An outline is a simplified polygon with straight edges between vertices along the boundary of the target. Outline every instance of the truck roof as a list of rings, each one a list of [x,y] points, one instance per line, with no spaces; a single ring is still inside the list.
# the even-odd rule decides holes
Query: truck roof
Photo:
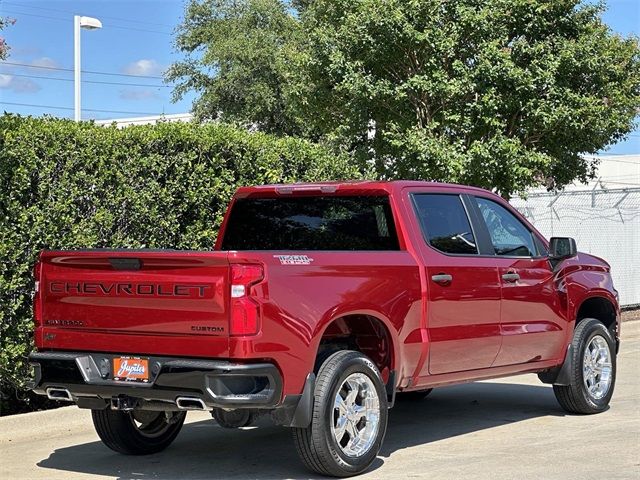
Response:
[[[487,190],[471,186],[447,183],[410,180],[378,181],[364,180],[355,180],[353,181],[337,181],[306,183],[275,184],[241,187],[236,191],[236,197],[241,198],[252,196],[291,194],[299,195],[340,193],[347,194],[356,194],[360,192],[371,194],[376,193],[385,193],[392,194],[408,187],[418,187],[440,189],[449,189],[460,191],[488,192]]]

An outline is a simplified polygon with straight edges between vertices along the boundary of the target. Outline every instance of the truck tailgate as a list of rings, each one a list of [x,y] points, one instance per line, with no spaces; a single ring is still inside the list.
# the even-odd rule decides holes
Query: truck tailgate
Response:
[[[36,345],[42,349],[76,349],[130,353],[174,354],[187,351],[194,356],[224,356],[228,353],[229,265],[226,252],[210,252],[134,250],[90,250],[86,251],[46,251],[41,254],[38,291],[36,299]]]

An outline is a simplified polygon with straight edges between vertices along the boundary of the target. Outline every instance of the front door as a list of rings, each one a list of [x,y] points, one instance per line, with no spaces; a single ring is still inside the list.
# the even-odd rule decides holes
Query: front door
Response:
[[[500,330],[502,337],[502,346],[493,366],[502,366],[554,359],[566,340],[567,323],[562,313],[567,307],[562,299],[544,247],[534,234],[507,206],[487,197],[477,196],[472,198],[487,228],[496,256],[495,260],[502,285],[502,301]]]
[[[449,373],[491,367],[500,348],[500,315],[501,287],[494,257],[483,257],[465,207],[466,198],[460,195],[444,193],[424,193],[416,191],[410,194],[411,202],[418,221],[416,226],[424,238],[424,242],[418,242],[425,270],[427,285],[427,327],[429,346],[428,367],[423,368],[420,376]]]

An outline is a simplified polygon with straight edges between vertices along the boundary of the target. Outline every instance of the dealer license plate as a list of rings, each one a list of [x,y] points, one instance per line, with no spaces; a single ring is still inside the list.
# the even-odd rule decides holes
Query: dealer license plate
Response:
[[[122,356],[113,358],[113,379],[119,381],[144,382],[149,382],[149,362],[148,358]]]

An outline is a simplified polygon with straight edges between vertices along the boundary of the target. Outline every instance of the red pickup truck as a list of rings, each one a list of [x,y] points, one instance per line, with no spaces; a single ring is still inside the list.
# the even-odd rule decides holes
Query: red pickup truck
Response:
[[[551,385],[560,404],[566,411],[588,414],[606,410],[614,389],[620,326],[618,300],[606,261],[577,251],[573,238],[553,238],[548,242],[506,201],[485,190],[463,186],[411,181],[276,185],[240,188],[231,202],[213,251],[137,250],[103,250],[43,251],[35,267],[36,291],[34,306],[36,352],[31,354],[35,392],[91,409],[96,431],[107,447],[125,454],[148,454],[167,448],[181,429],[187,410],[207,410],[224,427],[245,427],[259,414],[269,414],[276,424],[291,427],[300,458],[309,468],[324,475],[349,476],[363,472],[377,456],[386,431],[388,410],[399,397],[425,397],[433,387],[532,372]]]

